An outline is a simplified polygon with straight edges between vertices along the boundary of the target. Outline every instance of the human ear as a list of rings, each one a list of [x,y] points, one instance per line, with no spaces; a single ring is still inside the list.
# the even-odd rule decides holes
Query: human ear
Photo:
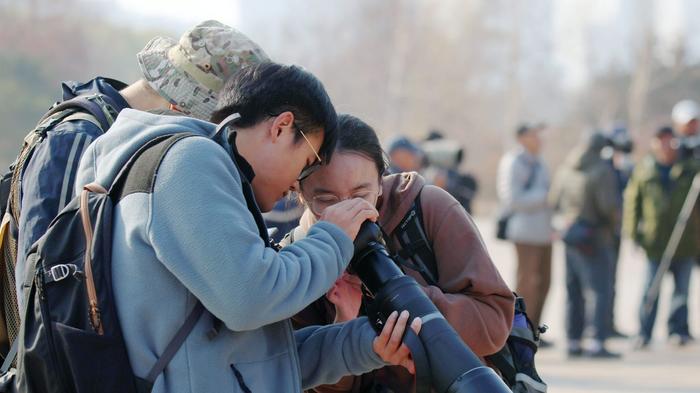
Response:
[[[285,111],[278,115],[273,121],[270,131],[270,135],[273,141],[275,141],[281,136],[283,132],[288,130],[293,132],[295,116],[291,111]]]

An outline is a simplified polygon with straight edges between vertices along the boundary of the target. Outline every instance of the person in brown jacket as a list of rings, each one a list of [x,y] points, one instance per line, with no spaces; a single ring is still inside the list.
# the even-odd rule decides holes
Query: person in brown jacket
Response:
[[[420,195],[424,231],[433,250],[438,272],[438,286],[428,285],[420,273],[403,266],[405,273],[415,279],[461,337],[476,355],[481,357],[495,353],[502,348],[509,334],[514,314],[514,296],[500,275],[490,258],[475,224],[457,200],[440,188],[426,184],[424,179],[414,172],[383,176],[387,165],[375,132],[369,125],[350,115],[339,115],[338,143],[332,161],[301,182],[300,190],[307,209],[298,227],[286,238],[287,242],[300,238],[325,208],[345,199],[362,198],[376,205],[379,212],[378,222],[386,235],[385,239],[390,253],[397,253],[401,248],[397,236],[397,227]],[[293,318],[296,327],[340,322],[358,317],[361,301],[361,284],[358,278],[346,273],[325,295]],[[413,390],[413,376],[398,367],[386,367],[368,374],[344,377],[336,385],[317,387],[314,392],[365,392],[370,391],[409,392]],[[379,385],[385,390],[375,390]]]

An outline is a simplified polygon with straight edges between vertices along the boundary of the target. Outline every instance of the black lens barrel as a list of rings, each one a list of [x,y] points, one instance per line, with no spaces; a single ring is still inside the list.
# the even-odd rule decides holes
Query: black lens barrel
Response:
[[[421,316],[423,323],[419,336],[426,349],[433,387],[437,392],[446,393],[483,392],[506,393],[510,391],[493,370],[484,366],[478,358],[461,339],[413,278],[406,276],[391,258],[381,242],[381,230],[376,224],[367,221],[362,226],[355,242],[355,256],[351,262],[351,269],[359,276],[366,288],[374,298],[372,308],[377,312],[374,316],[384,321],[392,311],[408,310],[412,318]]]

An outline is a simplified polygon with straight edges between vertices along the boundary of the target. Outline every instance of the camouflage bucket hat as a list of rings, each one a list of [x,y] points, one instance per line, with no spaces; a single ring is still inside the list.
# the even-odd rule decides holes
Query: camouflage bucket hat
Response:
[[[137,54],[138,62],[144,77],[159,94],[188,115],[208,121],[217,104],[217,95],[227,79],[242,67],[265,61],[270,61],[268,57],[258,45],[238,31],[217,21],[210,20],[201,23],[184,34],[178,42],[168,37],[157,37],[150,41],[142,51]]]

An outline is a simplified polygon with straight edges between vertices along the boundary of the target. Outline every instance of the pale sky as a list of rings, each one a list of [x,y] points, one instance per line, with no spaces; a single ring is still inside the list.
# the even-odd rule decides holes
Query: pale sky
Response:
[[[621,17],[635,11],[636,0],[553,0],[552,4],[554,60],[564,71],[564,84],[571,89],[584,85],[590,75],[591,67],[608,67],[611,63],[624,67],[630,62],[630,34],[634,35],[634,26],[630,26],[621,21],[630,19]],[[179,24],[172,28],[177,31],[184,26],[190,26],[207,19],[216,19],[224,23],[234,26],[240,25],[238,0],[115,0],[124,10],[141,16],[145,23],[162,21]],[[687,0],[647,0],[652,6],[650,12],[661,46],[670,45],[687,26],[686,18],[682,14],[682,3]]]
[[[194,25],[204,20],[211,19],[215,19],[229,25],[234,26],[238,25],[238,2],[235,0],[115,0],[125,11],[136,13],[149,18],[158,19],[168,19],[175,20],[181,24],[188,25]]]

